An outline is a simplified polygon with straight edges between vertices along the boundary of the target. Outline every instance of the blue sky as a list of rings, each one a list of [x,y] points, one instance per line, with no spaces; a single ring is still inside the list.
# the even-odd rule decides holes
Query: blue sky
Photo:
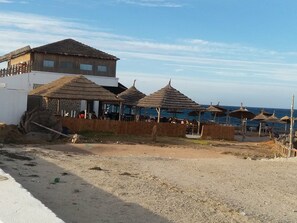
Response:
[[[296,26],[297,16],[297,1],[289,0],[136,0],[55,0],[50,1],[34,0],[0,0],[0,55],[4,54],[23,46],[28,45],[34,47],[67,38],[73,38],[96,48],[112,54],[120,58],[117,65],[117,75],[122,83],[128,87],[132,85],[135,78],[137,88],[147,94],[154,92],[167,84],[171,78],[173,86],[200,104],[216,103],[239,106],[241,102],[246,106],[290,108],[291,98],[297,91],[297,30]]]

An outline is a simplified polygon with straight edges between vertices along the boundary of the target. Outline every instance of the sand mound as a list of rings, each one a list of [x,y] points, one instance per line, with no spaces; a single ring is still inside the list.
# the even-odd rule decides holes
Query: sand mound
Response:
[[[17,143],[22,141],[23,140],[23,136],[19,131],[17,126],[15,125],[8,125],[4,123],[0,123],[0,143]]]

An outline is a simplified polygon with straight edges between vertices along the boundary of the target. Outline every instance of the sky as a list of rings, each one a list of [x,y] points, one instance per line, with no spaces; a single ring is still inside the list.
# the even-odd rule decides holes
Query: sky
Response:
[[[242,103],[247,107],[276,108],[290,108],[292,95],[297,95],[297,30],[296,26],[297,16],[297,1],[292,0],[143,0],[21,0],[0,0],[0,56],[18,48],[28,45],[35,47],[68,38],[72,38],[93,47],[116,56],[121,59],[117,62],[117,76],[120,82],[129,88],[136,78],[136,87],[146,94],[152,93],[167,85],[170,79],[172,86],[198,103],[207,105],[211,103],[216,104],[238,106]]]

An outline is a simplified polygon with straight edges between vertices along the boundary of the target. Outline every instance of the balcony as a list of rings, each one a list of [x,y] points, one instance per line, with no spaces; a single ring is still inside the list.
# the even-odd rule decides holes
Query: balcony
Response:
[[[30,62],[27,62],[23,63],[11,66],[8,68],[0,69],[0,78],[3,77],[11,76],[15,75],[24,74],[22,73],[27,73],[31,72],[32,68],[32,64]]]

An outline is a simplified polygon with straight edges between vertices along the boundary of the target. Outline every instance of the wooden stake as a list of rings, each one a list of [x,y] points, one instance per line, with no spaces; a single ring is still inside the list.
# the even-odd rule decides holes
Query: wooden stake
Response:
[[[201,111],[199,111],[198,122],[198,126],[197,133],[199,136],[200,132],[201,118]]]
[[[289,139],[290,139],[289,143],[288,158],[291,156],[291,151],[293,148],[293,135],[294,119],[293,117],[294,113],[294,94],[292,97],[291,111],[290,126],[290,135]]]
[[[259,137],[261,137],[262,123],[260,120],[259,129]]]
[[[119,109],[119,121],[121,121],[122,111],[122,102],[120,102]]]

